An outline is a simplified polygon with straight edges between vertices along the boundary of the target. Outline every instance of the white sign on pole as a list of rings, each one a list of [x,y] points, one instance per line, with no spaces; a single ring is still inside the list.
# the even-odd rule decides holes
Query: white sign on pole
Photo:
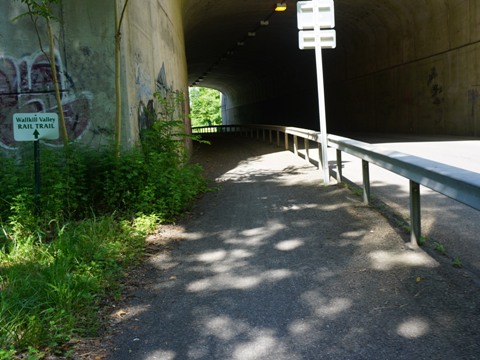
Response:
[[[315,49],[316,43],[316,37],[319,33],[320,39],[320,44],[322,49],[332,49],[336,47],[336,34],[335,30],[323,30],[319,31],[311,30],[300,30],[299,33],[299,48],[303,50],[306,49]]]
[[[334,4],[333,0],[318,0],[315,5],[315,1],[299,1],[297,4],[297,24],[299,30],[305,30],[314,29],[315,27],[326,28],[332,29],[331,28],[335,27],[334,8]],[[316,12],[315,7],[317,7]]]
[[[297,15],[299,34],[299,45],[300,49],[315,49],[319,106],[320,129],[321,155],[320,163],[323,170],[324,185],[329,185],[330,179],[328,161],[328,144],[327,131],[323,74],[322,52],[322,48],[336,48],[336,37],[335,30],[320,30],[325,28],[329,29],[333,28],[335,24],[334,17],[334,5],[333,0],[311,0],[309,1],[299,1],[297,4]]]
[[[34,141],[39,139],[46,140],[55,140],[59,138],[58,114],[54,113],[18,113],[13,115],[13,123],[14,137],[15,141]]]

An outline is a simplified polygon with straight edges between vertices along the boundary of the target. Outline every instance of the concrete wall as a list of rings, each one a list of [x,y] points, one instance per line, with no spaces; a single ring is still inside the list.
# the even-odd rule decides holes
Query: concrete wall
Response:
[[[340,47],[333,51],[332,57],[343,57],[346,61],[342,76],[327,85],[330,101],[328,105],[330,129],[344,131],[371,131],[480,136],[480,61],[480,2],[474,0],[444,1],[392,2],[370,9],[361,19],[351,20],[358,31],[350,33],[347,39],[340,40]],[[342,29],[338,28],[338,36],[342,39]]]
[[[91,144],[98,144],[112,137],[112,124],[107,120],[112,118],[113,106],[110,99],[114,93],[113,22],[110,3],[84,0],[67,1],[63,7],[56,7],[59,22],[54,22],[54,31],[57,41],[55,46],[58,74],[62,90],[62,102],[65,113],[69,135],[71,139]],[[0,97],[0,147],[13,150],[18,144],[14,142],[12,127],[12,114],[18,112],[56,112],[57,107],[53,90],[53,80],[49,65],[42,53],[34,27],[29,17],[23,17],[16,21],[11,20],[27,10],[20,2],[9,1],[1,6],[7,10],[0,13]],[[39,33],[45,50],[49,51],[45,24],[42,19],[39,23]],[[51,144],[61,144],[59,140]]]
[[[111,1],[83,0],[68,0],[57,8],[60,21],[53,24],[56,38],[57,69],[63,91],[62,98],[70,139],[93,146],[98,146],[113,141],[115,110],[114,65],[114,10]],[[157,88],[165,93],[179,91],[186,93],[186,67],[180,2],[174,0],[143,0],[142,2],[129,1],[122,33],[123,145],[132,146],[138,138],[139,128],[145,125],[145,117],[139,109],[140,105],[150,103]],[[21,2],[7,1],[0,13],[0,149],[14,149],[18,144],[13,140],[12,115],[18,112],[56,111],[56,105],[51,72],[41,50],[31,20],[27,17],[11,21],[26,10]],[[48,49],[45,25],[41,20],[39,28],[44,49]],[[50,144],[60,144],[59,140]]]
[[[160,93],[163,98],[168,94],[175,94],[186,100],[182,103],[176,102],[181,110],[175,115],[182,119],[189,129],[188,104],[187,69],[184,43],[182,3],[177,0],[150,0],[148,1],[130,1],[124,29],[124,47],[128,56],[124,57],[126,72],[126,76],[129,122],[126,129],[127,143],[134,143],[141,128],[148,127],[148,118],[142,109],[151,106],[155,91]]]

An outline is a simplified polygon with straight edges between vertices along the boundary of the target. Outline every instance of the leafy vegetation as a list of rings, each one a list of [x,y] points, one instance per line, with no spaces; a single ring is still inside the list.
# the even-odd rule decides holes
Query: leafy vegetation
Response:
[[[192,87],[190,90],[190,98],[191,118],[192,126],[198,126],[221,125],[222,123],[221,108],[220,92],[213,89],[202,87]]]
[[[453,259],[452,265],[457,268],[462,268],[463,266],[461,259],[458,256]]]
[[[33,191],[33,160],[31,156],[31,144],[27,144],[12,158],[0,156],[0,181],[2,185],[0,189],[0,350],[0,359],[9,358],[21,352],[27,352],[31,358],[40,358],[43,353],[59,352],[65,355],[64,344],[73,337],[95,335],[100,325],[98,313],[105,300],[120,293],[119,280],[124,268],[141,259],[145,235],[154,230],[160,221],[168,221],[179,215],[205,186],[198,166],[189,163],[184,144],[185,140],[180,121],[176,120],[176,112],[183,97],[179,94],[171,94],[165,97],[158,96],[157,112],[152,114],[153,126],[141,134],[141,141],[138,147],[125,152],[117,159],[115,146],[95,151],[72,144],[67,151],[41,145],[42,194],[39,211],[35,206]]]
[[[437,242],[435,242],[434,245],[435,251],[436,251],[441,254],[444,255],[446,255],[446,249],[444,244]]]

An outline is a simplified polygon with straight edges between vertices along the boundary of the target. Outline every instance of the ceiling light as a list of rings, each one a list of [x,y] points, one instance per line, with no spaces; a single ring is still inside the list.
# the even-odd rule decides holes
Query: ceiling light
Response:
[[[238,43],[237,41],[237,46],[244,46],[244,42],[243,41],[239,41]]]
[[[280,2],[276,4],[275,11],[278,12],[282,12],[286,10],[287,9],[287,5],[286,2]]]
[[[248,34],[246,34],[250,37],[255,37],[256,35],[256,33],[254,32],[248,32]]]
[[[260,23],[261,26],[267,26],[269,25],[269,21],[267,20],[261,20]]]

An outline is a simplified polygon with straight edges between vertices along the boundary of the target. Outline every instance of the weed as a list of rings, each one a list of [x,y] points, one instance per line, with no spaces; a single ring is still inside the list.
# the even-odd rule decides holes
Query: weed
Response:
[[[458,256],[454,258],[452,265],[456,268],[462,268],[463,265],[461,260]]]
[[[444,245],[438,242],[435,242],[434,244],[435,248],[434,246],[435,251],[436,251],[441,254],[444,255],[446,254],[446,250]]]
[[[424,246],[428,240],[428,237],[424,236],[420,236],[420,238],[418,240],[418,245],[420,246]]]

